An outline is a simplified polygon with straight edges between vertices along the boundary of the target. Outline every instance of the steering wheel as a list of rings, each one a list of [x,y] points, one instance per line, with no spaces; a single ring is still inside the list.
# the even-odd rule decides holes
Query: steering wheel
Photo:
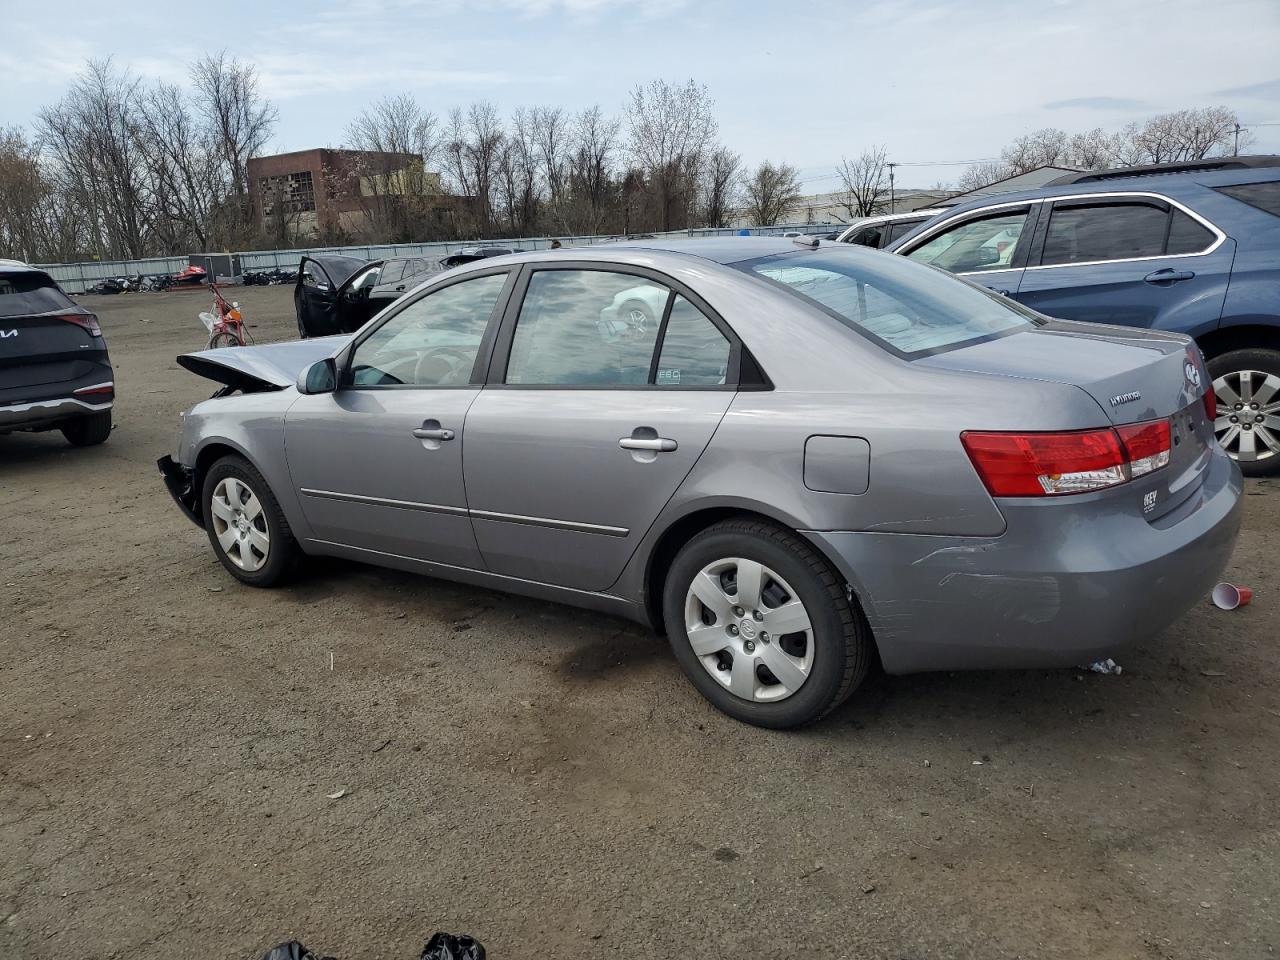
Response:
[[[423,352],[418,358],[414,367],[413,382],[417,384],[445,385],[466,384],[470,378],[470,368],[476,358],[471,348],[460,346],[439,346]]]

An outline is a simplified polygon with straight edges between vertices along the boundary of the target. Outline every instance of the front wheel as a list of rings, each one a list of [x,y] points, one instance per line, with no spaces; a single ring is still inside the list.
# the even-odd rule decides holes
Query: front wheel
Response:
[[[872,656],[870,631],[834,568],[798,534],[766,522],[744,519],[717,523],[691,540],[675,558],[664,585],[664,619],[675,656],[692,684],[719,709],[742,722],[769,728],[793,728],[825,715],[844,702],[866,675]]]
[[[202,504],[205,527],[214,551],[225,568],[240,581],[252,586],[269,587],[285,581],[294,573],[300,557],[300,551],[287,520],[271,490],[256,469],[240,456],[228,456],[216,462],[205,476],[202,488]]]
[[[223,331],[212,335],[209,341],[208,349],[212,349],[224,347],[238,347],[244,345],[240,339],[236,334],[230,331]]]
[[[1214,424],[1215,435],[1228,454],[1237,461],[1246,476],[1270,476],[1280,474],[1280,351],[1263,348],[1231,350],[1208,361],[1208,368],[1217,400],[1217,417]]]

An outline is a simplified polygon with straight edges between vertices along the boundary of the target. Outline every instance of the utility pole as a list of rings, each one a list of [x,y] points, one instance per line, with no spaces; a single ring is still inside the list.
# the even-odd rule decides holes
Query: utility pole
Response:
[[[898,164],[894,162],[887,162],[887,166],[889,170],[890,192],[891,198],[891,214],[896,212],[895,181],[895,168]]]
[[[1237,122],[1234,126],[1234,137],[1233,156],[1238,156],[1239,137],[1241,129],[1241,125]]]

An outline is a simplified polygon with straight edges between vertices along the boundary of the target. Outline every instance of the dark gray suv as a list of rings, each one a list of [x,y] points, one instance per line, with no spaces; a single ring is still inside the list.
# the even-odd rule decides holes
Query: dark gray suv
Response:
[[[72,445],[85,446],[103,443],[111,432],[114,397],[114,375],[97,317],[73,302],[47,273],[14,260],[0,260],[0,432],[60,430]]]

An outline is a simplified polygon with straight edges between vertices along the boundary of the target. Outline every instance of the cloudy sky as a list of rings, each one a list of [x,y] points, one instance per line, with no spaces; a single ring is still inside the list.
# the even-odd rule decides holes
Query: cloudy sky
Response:
[[[10,7],[3,15],[5,42],[0,50],[0,125],[30,122],[40,105],[56,101],[86,58],[110,56],[143,77],[184,82],[189,61],[220,46],[258,65],[264,90],[280,107],[275,146],[282,150],[341,144],[346,123],[366,104],[387,93],[411,92],[437,114],[475,99],[490,99],[505,111],[536,103],[620,110],[631,86],[654,77],[705,82],[716,102],[721,138],[752,164],[766,158],[795,163],[814,192],[831,188],[834,163],[880,142],[904,168],[902,183],[921,187],[956,177],[963,161],[994,157],[1010,138],[1044,126],[1113,129],[1155,113],[1191,106],[1227,104],[1253,129],[1257,152],[1280,152],[1280,2],[1272,0],[883,0],[350,0],[279,4],[230,0],[196,6],[135,0],[125,16],[118,5],[75,0]]]

